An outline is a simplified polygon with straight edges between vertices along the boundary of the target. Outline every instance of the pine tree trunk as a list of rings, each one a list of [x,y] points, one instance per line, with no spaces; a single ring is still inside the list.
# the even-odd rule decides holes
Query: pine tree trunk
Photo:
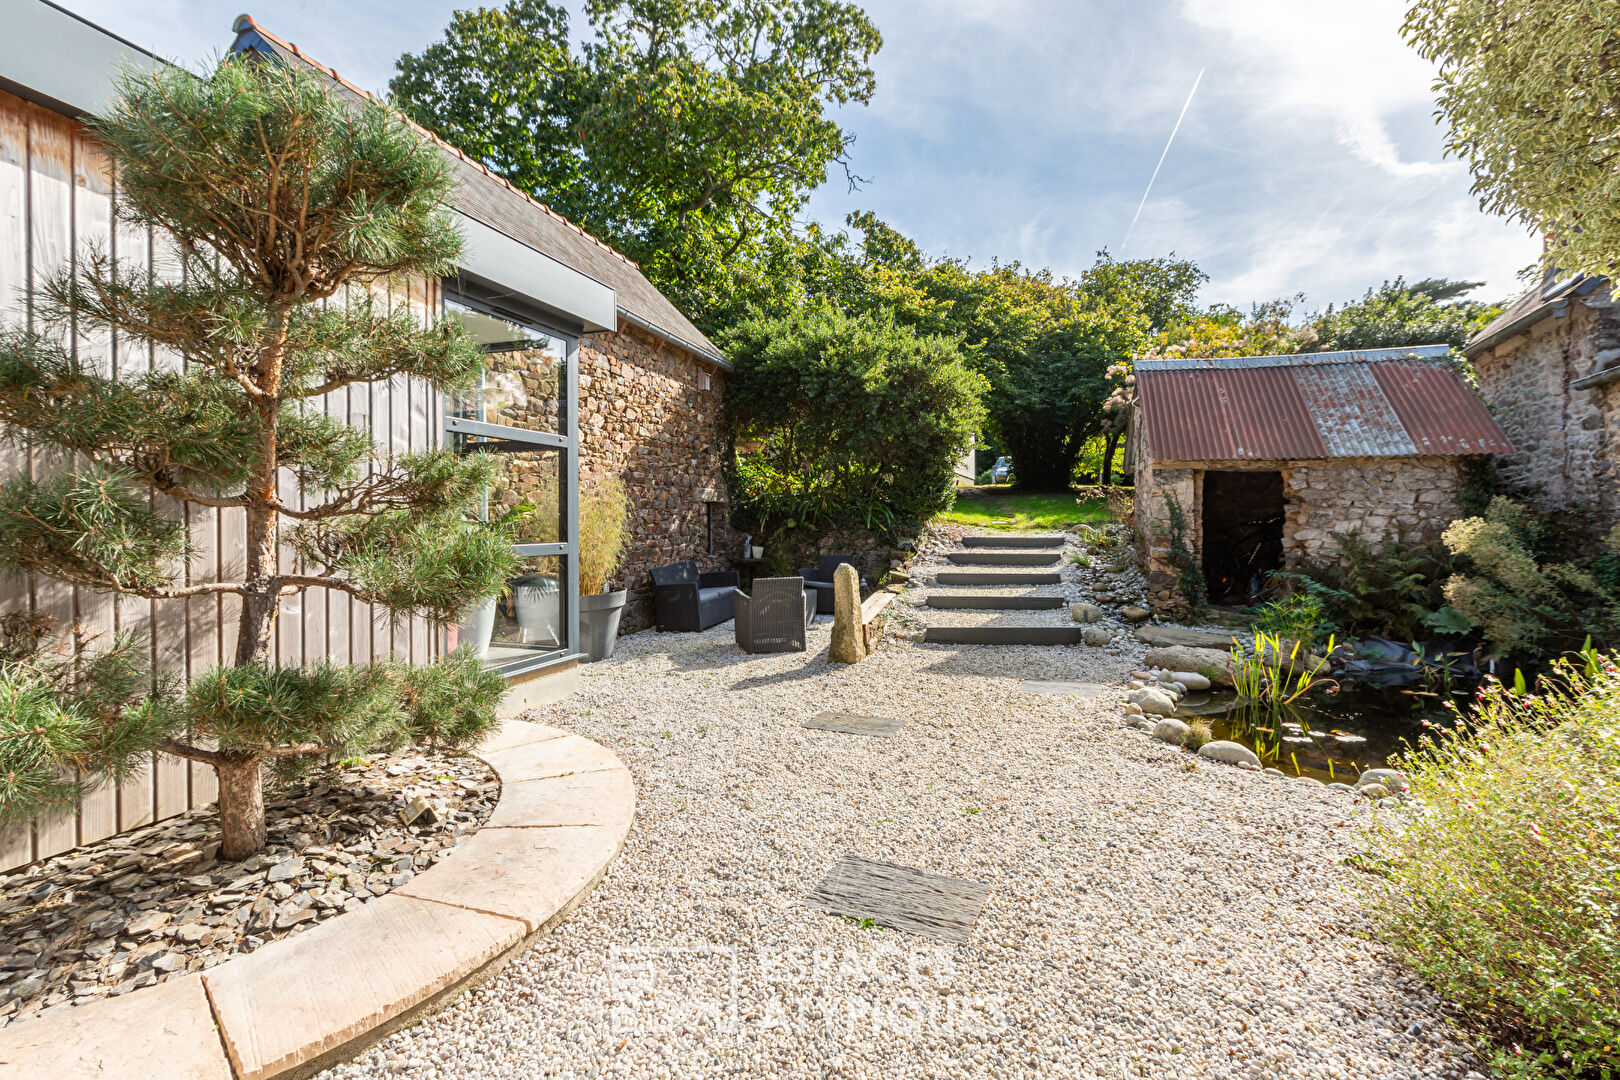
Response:
[[[218,781],[218,809],[221,831],[221,857],[227,860],[236,861],[246,858],[262,849],[266,841],[266,827],[260,756],[241,758],[230,757],[215,764]]]

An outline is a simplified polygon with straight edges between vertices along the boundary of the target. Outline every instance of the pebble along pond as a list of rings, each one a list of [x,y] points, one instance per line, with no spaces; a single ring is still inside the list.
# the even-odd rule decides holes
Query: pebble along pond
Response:
[[[1238,742],[1255,751],[1265,766],[1278,768],[1288,774],[1351,783],[1366,769],[1385,767],[1422,733],[1424,721],[1437,722],[1446,717],[1440,694],[1420,688],[1364,687],[1350,685],[1333,694],[1313,692],[1291,705],[1274,710],[1239,703],[1232,693],[1190,693],[1178,703],[1177,716],[1183,719],[1202,718],[1210,724],[1213,738]]]

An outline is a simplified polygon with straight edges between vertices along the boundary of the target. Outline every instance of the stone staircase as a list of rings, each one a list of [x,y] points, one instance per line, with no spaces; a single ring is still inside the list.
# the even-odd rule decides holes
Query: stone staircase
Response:
[[[984,567],[988,569],[940,570],[933,578],[941,590],[926,595],[925,607],[944,612],[1053,612],[1065,609],[1068,601],[1062,594],[1046,592],[986,592],[958,591],[956,587],[1011,589],[1049,587],[1062,585],[1061,557],[1066,538],[1061,535],[1019,535],[969,536],[960,541],[961,549],[945,555],[951,566]],[[1065,617],[992,616],[987,623],[927,626],[923,640],[928,643],[1003,645],[1069,645],[1083,643],[1083,628]]]

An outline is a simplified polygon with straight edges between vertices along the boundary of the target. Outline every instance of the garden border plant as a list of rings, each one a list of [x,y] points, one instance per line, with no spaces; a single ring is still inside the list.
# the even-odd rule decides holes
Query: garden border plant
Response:
[[[1374,874],[1365,881],[1378,931],[1446,998],[1458,1004],[1499,1074],[1508,1077],[1606,1078],[1620,1072],[1620,800],[1615,797],[1620,755],[1620,675],[1611,660],[1588,653],[1580,665],[1559,659],[1531,691],[1489,679],[1451,725],[1435,725],[1397,762],[1418,802],[1416,815],[1377,815],[1366,851],[1355,863]]]

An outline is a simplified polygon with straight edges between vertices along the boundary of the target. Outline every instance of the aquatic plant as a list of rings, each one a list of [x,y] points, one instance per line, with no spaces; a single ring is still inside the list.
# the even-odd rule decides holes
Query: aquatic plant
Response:
[[[1312,656],[1301,641],[1286,643],[1277,635],[1257,630],[1252,653],[1235,644],[1231,650],[1234,686],[1240,701],[1270,706],[1274,710],[1293,703],[1313,689],[1336,685],[1333,680],[1321,675],[1334,648],[1335,639],[1330,635],[1324,656]]]

